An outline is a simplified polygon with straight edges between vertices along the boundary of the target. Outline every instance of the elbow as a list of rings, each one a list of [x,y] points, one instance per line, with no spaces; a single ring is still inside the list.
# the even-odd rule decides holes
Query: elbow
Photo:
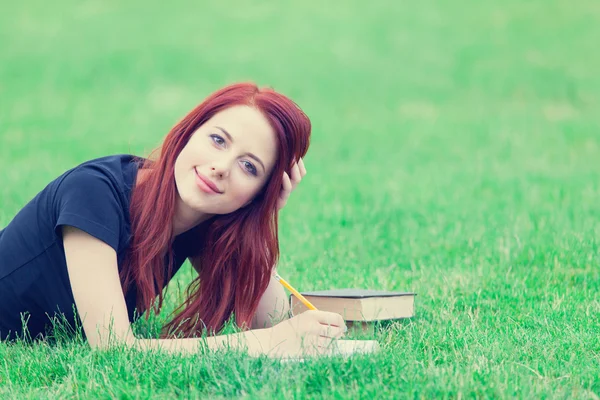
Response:
[[[88,339],[88,344],[92,350],[106,350],[110,347],[108,343],[97,339]]]
[[[258,329],[267,328],[277,324],[288,317],[290,309],[288,299],[283,288],[280,283],[272,279],[267,289],[260,300],[258,307],[252,322],[252,329]]]

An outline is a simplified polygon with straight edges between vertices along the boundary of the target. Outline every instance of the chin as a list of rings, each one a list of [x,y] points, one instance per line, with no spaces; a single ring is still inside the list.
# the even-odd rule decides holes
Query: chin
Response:
[[[216,207],[202,203],[197,201],[193,202],[184,201],[185,205],[196,212],[212,216],[217,215],[224,215],[229,214],[235,211],[240,208],[231,209],[220,207]]]

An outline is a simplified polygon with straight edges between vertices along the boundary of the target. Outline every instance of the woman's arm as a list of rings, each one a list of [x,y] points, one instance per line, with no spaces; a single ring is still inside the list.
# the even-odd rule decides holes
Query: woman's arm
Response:
[[[256,329],[274,326],[276,324],[288,318],[290,309],[287,296],[286,295],[282,285],[272,276],[269,285],[267,289],[261,298],[255,315],[252,322],[252,329]]]
[[[70,226],[62,226],[64,248],[68,273],[72,290],[78,313],[81,319],[86,336],[91,347],[106,347],[110,339],[118,341],[133,339],[133,333],[130,325],[125,301],[119,277],[116,252],[109,245],[77,228]],[[109,339],[109,333],[114,337]]]
[[[283,322],[272,328],[255,329],[235,334],[184,339],[137,339],[133,334],[119,277],[116,252],[106,243],[76,228],[69,226],[63,226],[62,232],[68,272],[77,311],[82,321],[84,331],[91,348],[107,348],[115,344],[122,344],[141,349],[162,349],[174,352],[194,353],[200,349],[200,345],[205,343],[209,349],[214,350],[230,348],[246,349],[250,355],[268,354],[286,356],[301,354],[305,351],[323,353],[328,351],[330,341],[343,335],[344,322],[341,315],[322,311],[309,311]]]
[[[76,228],[69,226],[63,226],[63,239],[69,277],[78,313],[82,321],[83,327],[91,348],[106,348],[113,344],[124,343],[141,348],[162,348],[174,351],[197,351],[201,340],[206,340],[209,348],[216,349],[229,346],[247,346],[250,353],[261,353],[266,333],[262,330],[248,331],[243,333],[223,336],[208,337],[204,339],[137,339],[133,334],[119,277],[116,253],[109,245]]]

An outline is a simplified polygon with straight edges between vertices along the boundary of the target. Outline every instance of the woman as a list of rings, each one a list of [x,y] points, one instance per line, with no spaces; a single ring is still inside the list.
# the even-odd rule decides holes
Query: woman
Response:
[[[174,351],[193,351],[198,348],[200,335],[207,332],[206,344],[213,349],[234,345],[246,348],[250,354],[296,356],[302,351],[325,353],[331,340],[343,335],[344,321],[338,314],[311,311],[268,327],[268,314],[273,312],[277,301],[284,304],[285,294],[273,277],[278,255],[277,212],[285,203],[293,187],[306,172],[301,159],[308,149],[311,126],[308,117],[288,98],[269,89],[260,89],[252,84],[236,84],[215,92],[193,110],[168,133],[156,157],[146,160],[127,155],[111,156],[87,162],[67,172],[52,182],[19,212],[0,234],[0,338],[7,339],[22,337],[24,322],[31,338],[44,337],[53,318],[62,317],[71,327],[79,325],[91,346],[103,348],[119,343],[140,348],[162,348]],[[186,291],[187,298],[164,329],[160,339],[139,339],[132,336],[131,325],[137,315],[161,309],[165,286],[187,258],[199,274]],[[232,315],[243,332],[229,335],[215,335]]]

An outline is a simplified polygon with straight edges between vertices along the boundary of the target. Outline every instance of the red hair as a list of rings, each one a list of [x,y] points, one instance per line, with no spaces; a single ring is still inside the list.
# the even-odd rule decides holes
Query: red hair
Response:
[[[311,128],[310,120],[294,102],[271,89],[259,89],[254,83],[233,84],[212,94],[173,127],[164,140],[157,160],[147,160],[141,168],[148,168],[148,178],[134,187],[130,207],[132,234],[131,245],[120,274],[124,292],[136,286],[138,311],[142,313],[150,309],[158,314],[163,302],[163,288],[172,275],[173,254],[171,246],[174,239],[171,224],[174,216],[177,191],[174,178],[174,167],[176,159],[194,132],[215,114],[233,105],[247,105],[259,110],[266,118],[277,135],[278,155],[273,171],[263,189],[250,204],[227,215],[219,215],[193,229],[194,241],[198,243],[195,252],[189,259],[200,275],[191,282],[186,292],[186,299],[175,312],[179,312],[163,331],[188,337],[202,334],[205,329],[210,335],[218,332],[233,313],[238,326],[248,330],[262,295],[266,290],[279,256],[277,199],[281,189],[284,170],[290,173],[293,162],[306,154],[309,144]],[[165,275],[165,259],[168,264]],[[158,305],[154,301],[158,295]]]

